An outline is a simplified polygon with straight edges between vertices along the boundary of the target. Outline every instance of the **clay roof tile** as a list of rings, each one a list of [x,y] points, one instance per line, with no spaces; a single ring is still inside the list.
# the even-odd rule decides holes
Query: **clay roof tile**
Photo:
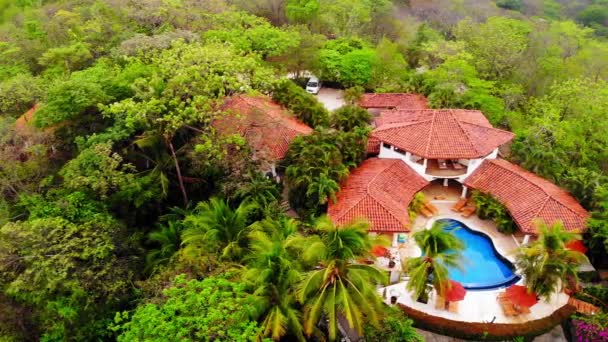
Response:
[[[294,118],[288,111],[266,97],[256,96],[239,95],[228,98],[221,108],[226,114],[214,120],[213,125],[220,133],[225,135],[238,134],[245,138],[258,157],[273,161],[283,159],[290,144],[296,136],[311,134],[313,129]]]
[[[329,204],[328,215],[337,224],[345,224],[359,218],[367,219],[371,225],[370,231],[379,232],[402,232],[409,231],[409,224],[408,207],[415,194],[429,183],[421,177],[401,160],[372,158],[363,162],[358,168],[353,171],[340,190],[337,195],[337,202]]]
[[[522,231],[533,234],[537,234],[535,220],[539,219],[549,225],[561,219],[566,230],[576,232],[582,232],[586,230],[586,221],[589,216],[588,212],[567,192],[549,181],[505,160],[497,159],[492,160],[488,159],[464,181],[466,185],[492,195],[504,204]]]

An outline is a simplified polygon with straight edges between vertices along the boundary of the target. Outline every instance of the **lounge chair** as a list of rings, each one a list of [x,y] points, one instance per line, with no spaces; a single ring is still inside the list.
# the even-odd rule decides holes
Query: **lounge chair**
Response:
[[[505,316],[509,317],[513,317],[519,315],[519,313],[515,308],[513,304],[512,304],[510,300],[508,300],[500,302],[502,308],[505,315]]]
[[[471,216],[475,213],[476,209],[475,207],[466,207],[461,210],[461,216],[467,218]]]
[[[438,208],[429,202],[425,203],[425,208],[429,210],[431,213],[435,215],[439,213],[439,212]]]
[[[458,313],[459,305],[459,303],[457,302],[449,302],[448,305],[448,311],[452,313]]]
[[[437,159],[438,168],[441,169],[448,169],[448,167],[447,163],[445,159]]]
[[[465,198],[461,198],[451,209],[451,210],[457,212],[461,211],[462,208],[466,206],[467,202],[467,199]]]
[[[429,218],[433,216],[433,214],[430,210],[425,207],[423,207],[419,210],[420,214],[421,214],[427,218]]]
[[[446,304],[445,299],[441,296],[437,295],[436,298],[435,304],[435,308],[439,310],[445,310],[446,306]]]
[[[451,160],[452,165],[454,170],[460,170],[464,169],[464,166],[461,164],[456,160]]]

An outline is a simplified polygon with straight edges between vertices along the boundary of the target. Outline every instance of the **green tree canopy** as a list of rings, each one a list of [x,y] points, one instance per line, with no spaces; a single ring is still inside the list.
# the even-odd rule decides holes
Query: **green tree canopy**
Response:
[[[172,286],[163,291],[163,298],[157,303],[150,303],[139,306],[132,314],[125,312],[116,314],[114,329],[119,332],[118,341],[171,341],[177,339],[184,341],[254,341],[260,329],[255,321],[256,315],[256,303],[255,298],[244,291],[244,284],[239,284],[220,277],[210,277],[203,280],[187,280],[185,275],[179,275],[173,281]]]

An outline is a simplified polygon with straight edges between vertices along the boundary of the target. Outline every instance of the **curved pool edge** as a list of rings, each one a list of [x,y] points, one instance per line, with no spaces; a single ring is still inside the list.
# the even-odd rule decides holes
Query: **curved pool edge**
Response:
[[[505,288],[517,283],[523,278],[517,274],[517,269],[515,265],[498,251],[491,236],[490,236],[484,232],[479,231],[472,228],[464,221],[451,217],[437,217],[435,220],[429,220],[427,226],[442,220],[449,220],[457,222],[474,235],[480,236],[488,240],[495,257],[504,263],[513,271],[513,275],[504,281],[497,284],[490,284],[492,285],[470,283],[466,284],[462,284],[465,289],[474,291],[489,290],[495,290]]]
[[[439,215],[429,218],[424,226],[424,229],[429,229],[435,221],[443,219],[452,219],[464,223],[472,231],[481,233],[489,237],[494,247],[498,252],[501,256],[513,264],[515,261],[513,257],[507,257],[511,252],[507,250],[503,250],[503,248],[500,248],[502,251],[495,245],[492,236],[488,234],[481,230],[475,228],[471,228],[471,227],[467,222],[474,224],[474,222],[471,222],[471,218],[466,218],[455,215],[447,214],[439,214]],[[478,219],[483,222],[484,220]],[[493,229],[497,229],[495,226]]]
[[[406,289],[407,281],[402,282],[379,288],[376,293],[381,297],[386,293],[397,297],[397,306],[402,305],[423,313],[426,315],[448,319],[459,323],[466,324],[487,323],[493,320],[493,324],[515,324],[527,321],[541,319],[550,316],[556,311],[568,304],[569,296],[563,293],[559,293],[553,294],[548,300],[541,300],[531,308],[531,313],[524,316],[519,316],[514,318],[505,316],[502,308],[496,298],[502,290],[497,289],[482,291],[467,291],[464,300],[460,301],[459,309],[457,313],[450,312],[445,310],[439,310],[435,308],[435,299],[436,295],[434,289],[428,303],[423,303],[415,301],[411,293]],[[392,306],[388,295],[384,300],[385,304]]]

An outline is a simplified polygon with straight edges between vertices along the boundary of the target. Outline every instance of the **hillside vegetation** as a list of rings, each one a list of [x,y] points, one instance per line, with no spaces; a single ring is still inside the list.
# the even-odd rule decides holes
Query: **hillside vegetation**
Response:
[[[330,114],[310,95],[283,76],[311,71],[329,84],[345,88],[352,98],[361,92],[416,92],[426,95],[432,107],[480,109],[494,125],[517,133],[507,158],[569,190],[592,214],[586,239],[592,260],[598,264],[608,251],[608,40],[608,2],[599,0],[562,1],[558,0],[392,0],[0,0],[0,341],[63,341],[204,340],[246,341],[259,337],[289,340],[336,338],[336,306],[368,336],[402,336],[418,339],[408,319],[381,306],[374,285],[382,276],[349,262],[366,256],[372,243],[360,223],[338,230],[322,215],[347,175],[364,159],[369,117],[354,105]],[[280,169],[285,172],[291,206],[300,214],[300,221],[284,216],[283,186],[259,174],[259,161],[250,158],[250,149],[240,136],[220,136],[210,125],[227,96],[244,93],[270,96],[316,130],[312,135],[296,139]],[[329,282],[319,269],[335,276]]]

